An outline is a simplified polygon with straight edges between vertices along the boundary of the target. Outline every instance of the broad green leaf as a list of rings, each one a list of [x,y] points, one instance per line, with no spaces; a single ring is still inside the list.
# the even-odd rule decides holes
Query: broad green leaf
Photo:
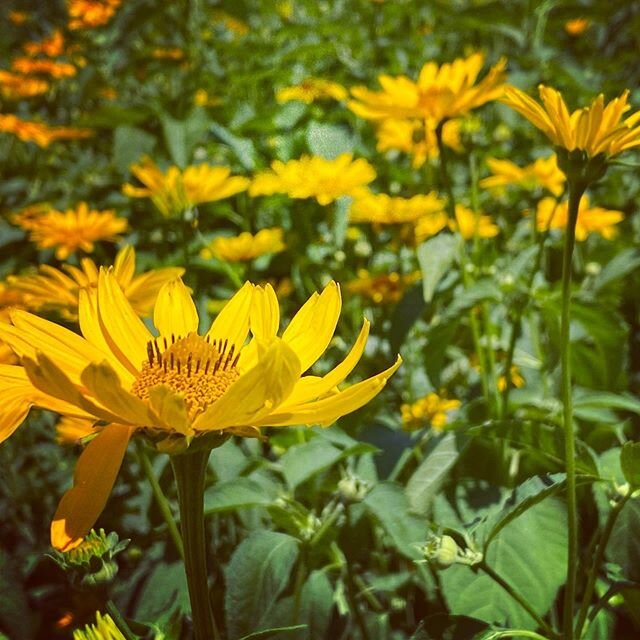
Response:
[[[591,288],[596,292],[612,282],[624,277],[639,267],[640,267],[640,250],[632,248],[621,251],[612,258],[610,262],[606,264],[595,278]]]
[[[166,622],[176,613],[185,613],[191,610],[184,566],[180,561],[170,564],[160,562],[155,565],[153,570],[146,581],[138,599],[139,604],[135,611],[135,618],[147,622],[162,624]]]
[[[254,480],[244,477],[240,477],[216,484],[206,490],[204,502],[205,514],[217,513],[258,506],[269,506],[273,501],[274,497],[268,489]]]
[[[618,564],[622,570],[622,574],[629,580],[640,582],[640,500],[636,498],[630,500],[624,505],[614,525],[606,552],[607,559]]]
[[[485,557],[487,564],[518,591],[539,615],[545,615],[555,600],[557,593],[566,576],[566,509],[561,501],[551,498],[536,505],[508,524],[490,546]],[[440,573],[444,597],[452,614],[470,616],[490,623],[514,628],[535,629],[537,623],[497,583],[481,571],[475,572],[467,566],[455,565]]]
[[[454,433],[448,432],[441,435],[431,443],[421,463],[409,479],[405,491],[411,510],[419,515],[427,515],[431,509],[431,502],[442,485],[449,472],[459,458],[463,446]]]
[[[246,138],[242,138],[235,135],[219,123],[211,122],[209,125],[209,130],[232,149],[239,161],[247,171],[254,171],[256,164],[256,151],[252,140]]]
[[[244,540],[236,549],[225,571],[226,581],[225,608],[229,638],[235,640],[252,633],[270,628],[269,618],[278,598],[289,582],[291,570],[299,555],[299,542],[294,538],[285,534],[268,531],[257,531]]]
[[[342,450],[318,438],[314,438],[308,442],[291,447],[279,460],[288,486],[293,490],[299,485],[317,473],[329,467],[339,460],[342,454]]]
[[[143,155],[150,154],[156,142],[155,137],[143,130],[127,125],[123,125],[116,128],[114,135],[113,149],[112,154],[113,163],[118,170],[123,172],[127,170],[131,164],[139,160]]]
[[[422,285],[419,283],[410,287],[395,307],[391,323],[390,336],[391,348],[393,352],[398,352],[404,342],[407,335],[417,320],[421,317],[424,312],[426,305],[424,298]]]
[[[452,266],[456,258],[459,247],[459,240],[456,236],[449,234],[439,234],[418,246],[416,252],[422,273],[422,285],[424,302],[430,302],[440,281],[444,275]]]
[[[197,144],[202,142],[210,123],[205,111],[201,109],[195,109],[186,120],[177,120],[167,115],[161,116],[160,120],[162,124],[163,132],[166,145],[170,153],[172,160],[178,167],[182,168],[186,167],[189,163],[193,149]]]
[[[370,514],[376,519],[387,534],[395,547],[404,556],[411,559],[418,559],[420,555],[415,545],[424,542],[427,535],[427,524],[425,520],[410,513],[408,501],[401,486],[391,482],[381,482],[370,491],[362,503]]]
[[[573,399],[573,406],[575,410],[598,408],[608,408],[622,410],[640,414],[640,400],[632,396],[608,392],[596,392],[584,390],[580,390]]]
[[[311,153],[332,160],[341,154],[352,151],[354,147],[354,141],[353,136],[349,130],[345,127],[331,124],[326,124],[313,121],[309,123],[306,135],[307,145]]]
[[[620,458],[621,468],[625,478],[633,490],[640,487],[640,442],[628,442],[623,445]]]
[[[268,638],[272,638],[281,634],[285,637],[295,638],[295,633],[306,628],[306,625],[291,625],[293,626],[271,628],[256,632],[244,636],[239,640],[263,640]]]

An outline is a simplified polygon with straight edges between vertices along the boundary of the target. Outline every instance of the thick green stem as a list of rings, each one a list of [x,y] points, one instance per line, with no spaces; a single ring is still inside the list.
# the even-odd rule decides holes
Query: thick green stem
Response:
[[[177,485],[180,510],[180,523],[185,554],[185,565],[195,636],[195,640],[219,640],[220,636],[214,618],[210,603],[207,569],[203,502],[206,471],[210,450],[204,449],[173,456],[171,460]]]
[[[124,636],[125,640],[139,640],[139,637],[131,630],[115,604],[112,600],[108,600],[106,604],[107,612],[122,635]]]
[[[570,329],[570,305],[572,270],[572,259],[575,242],[575,230],[581,198],[587,186],[581,182],[569,183],[568,220],[566,229],[562,268],[562,294],[560,343],[561,355],[561,397],[563,405],[563,421],[565,440],[565,458],[567,481],[568,550],[567,569],[563,615],[564,640],[573,640],[573,613],[576,585],[576,572],[578,557],[578,530],[575,453],[575,438],[572,409]]]

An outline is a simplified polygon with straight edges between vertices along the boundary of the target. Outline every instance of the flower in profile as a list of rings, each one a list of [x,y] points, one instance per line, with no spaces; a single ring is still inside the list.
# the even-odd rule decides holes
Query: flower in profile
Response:
[[[590,20],[583,18],[577,18],[566,21],[564,25],[564,28],[567,33],[572,36],[579,36],[587,30],[591,24]]]
[[[45,311],[56,311],[67,320],[76,321],[78,317],[79,290],[97,286],[99,267],[89,258],[85,257],[80,260],[80,267],[64,263],[60,269],[44,264],[39,267],[37,273],[16,275],[12,275],[7,278],[7,291],[19,297],[22,307],[38,312]],[[136,275],[136,262],[135,251],[132,246],[125,246],[117,252],[113,267],[113,274],[125,296],[137,314],[141,316],[149,316],[152,312],[159,290],[166,282],[182,275],[185,269],[179,267],[171,267],[155,269]]]
[[[488,158],[487,163],[493,175],[481,180],[479,184],[483,188],[499,190],[508,185],[517,185],[525,189],[534,189],[540,187],[546,189],[555,196],[560,196],[564,191],[566,180],[565,174],[558,167],[556,154],[552,155],[546,158],[540,158],[525,167],[520,167],[511,161],[494,158]]]
[[[469,208],[463,205],[457,204],[455,208],[455,221],[449,221],[449,225],[452,230],[459,232],[462,237],[466,240],[474,239],[474,237],[487,238],[495,237],[500,231],[499,227],[493,222],[490,216],[475,212]]]
[[[93,252],[95,241],[107,241],[114,242],[119,239],[119,234],[125,231],[128,225],[127,220],[123,218],[118,218],[113,210],[90,210],[86,202],[80,202],[77,206],[64,212],[53,210],[43,213],[26,224],[16,219],[19,225],[29,232],[29,239],[41,249],[45,249],[55,247],[55,254],[57,259],[64,260],[80,249],[87,253]]]
[[[4,132],[13,134],[23,141],[28,142],[34,142],[39,146],[45,148],[54,141],[65,139],[78,139],[90,137],[94,133],[89,129],[81,129],[66,127],[50,126],[46,124],[30,121],[25,121],[12,114],[0,114],[0,132]]]
[[[73,64],[47,59],[34,59],[26,57],[17,57],[12,62],[12,69],[17,72],[26,75],[36,74],[47,75],[57,79],[74,76],[77,72],[76,68]]]
[[[227,262],[243,262],[250,261],[263,255],[282,252],[286,247],[283,240],[283,228],[269,228],[260,230],[254,235],[248,232],[244,232],[236,236],[230,237],[224,237],[220,236],[212,240],[200,253],[201,257],[206,258],[216,257]]]
[[[613,238],[618,233],[615,225],[622,221],[624,217],[623,212],[599,207],[591,207],[588,196],[584,195],[580,201],[575,232],[575,236],[578,241],[584,241],[591,233],[596,233],[607,239]],[[546,231],[552,229],[565,229],[568,221],[568,201],[559,203],[553,198],[544,198],[538,204],[536,215],[536,226],[539,231]]]
[[[401,362],[400,358],[385,371],[341,390],[340,386],[362,356],[370,327],[366,319],[356,342],[343,361],[323,376],[302,376],[327,349],[335,331],[341,308],[340,287],[332,281],[320,294],[314,293],[279,336],[280,314],[277,298],[271,286],[257,287],[247,282],[231,299],[204,334],[198,333],[200,319],[191,295],[180,279],[171,280],[161,288],[154,308],[154,323],[159,335],[153,335],[132,308],[110,270],[101,269],[96,289],[83,289],[80,293],[79,319],[82,337],[59,325],[18,309],[11,313],[12,325],[0,324],[0,336],[16,351],[24,367],[0,367],[0,393],[14,399],[10,403],[0,403],[0,435],[8,435],[16,428],[32,404],[64,414],[92,417],[109,423],[85,448],[77,466],[73,488],[64,495],[52,523],[52,543],[57,549],[70,549],[88,532],[105,505],[132,433],[141,432],[161,450],[181,454],[199,439],[220,438],[228,434],[256,437],[263,427],[309,424],[331,425],[338,418],[363,406],[379,393]],[[13,383],[15,392],[7,392],[12,375],[18,381]],[[60,404],[75,407],[75,411],[61,410]],[[33,389],[25,386],[25,370]]]
[[[59,29],[55,29],[51,35],[39,41],[26,42],[23,46],[23,50],[30,56],[35,56],[42,55],[53,58],[60,56],[64,53],[65,45],[65,40],[62,33]]]
[[[318,100],[331,99],[342,101],[346,99],[348,95],[347,91],[342,85],[325,79],[310,77],[302,81],[300,84],[279,89],[276,93],[276,101],[281,104],[291,101],[299,101],[310,104]]]
[[[108,614],[102,615],[96,611],[96,624],[88,624],[82,629],[78,629],[73,632],[73,640],[126,640],[114,622]]]
[[[570,113],[560,92],[540,84],[539,89],[541,104],[517,88],[510,86],[506,88],[503,102],[517,111],[539,129],[557,146],[568,151],[581,150],[591,159],[602,153],[609,157],[640,145],[640,111],[621,121],[622,116],[630,109],[628,102],[629,91],[625,90],[622,94],[605,105],[602,93],[590,105]]]
[[[67,6],[69,17],[69,21],[68,26],[70,30],[85,29],[95,28],[107,24],[111,19],[123,0],[67,0]]]
[[[440,431],[448,421],[450,412],[460,407],[461,403],[458,399],[446,399],[433,392],[421,398],[411,404],[404,404],[401,406],[402,428],[407,431],[414,431],[429,425],[434,429]]]
[[[43,79],[27,77],[2,70],[0,70],[0,93],[5,97],[12,99],[33,97],[47,92],[49,88],[49,83]]]
[[[354,99],[348,103],[348,107],[359,116],[371,120],[379,120],[388,118],[403,119],[425,119],[430,121],[434,127],[445,120],[459,117],[480,106],[501,96],[504,86],[506,60],[502,59],[492,68],[482,80],[476,83],[479,74],[484,63],[484,56],[478,52],[465,59],[457,59],[453,62],[441,65],[431,62],[423,66],[416,82],[405,76],[394,77],[386,75],[378,76],[383,91],[375,92],[362,87],[356,87],[351,90]]]
[[[353,159],[352,153],[343,153],[331,161],[319,156],[303,156],[297,160],[291,160],[285,163],[276,159],[271,165],[271,170],[260,172],[254,178],[249,188],[249,194],[253,196],[270,195],[276,193],[286,193],[289,197],[299,199],[315,198],[319,204],[326,205],[343,196],[357,196],[363,192],[363,188],[375,179],[376,175],[374,168],[364,159]]]
[[[83,439],[91,435],[95,435],[99,432],[99,428],[95,426],[96,420],[70,416],[61,416],[56,425],[56,440],[59,444],[74,445],[81,443]]]
[[[350,223],[368,223],[384,225],[414,223],[424,217],[434,217],[442,220],[441,228],[446,227],[447,219],[445,211],[446,204],[434,191],[427,194],[420,194],[409,198],[399,197],[393,197],[386,194],[377,194],[367,191],[358,196],[353,202],[350,209]]]
[[[131,166],[131,172],[145,186],[141,188],[126,183],[123,187],[123,193],[131,197],[150,198],[162,215],[168,218],[178,215],[200,204],[224,199],[243,191],[248,187],[249,180],[243,177],[230,175],[230,168],[221,166],[213,166],[206,164],[188,166],[182,172],[178,167],[172,166],[164,173],[150,158],[146,157],[140,162]]]
[[[372,275],[365,269],[360,269],[357,274],[357,279],[350,281],[346,286],[348,291],[368,297],[376,304],[393,303],[398,302],[402,297],[407,288],[421,278],[421,272],[417,271],[412,273],[403,275],[395,272]]]

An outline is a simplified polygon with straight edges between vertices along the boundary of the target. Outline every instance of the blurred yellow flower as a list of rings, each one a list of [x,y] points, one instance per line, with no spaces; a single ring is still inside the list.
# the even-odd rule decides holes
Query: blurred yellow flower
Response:
[[[350,281],[346,286],[347,290],[352,293],[363,295],[371,299],[374,303],[378,304],[398,302],[402,297],[408,286],[421,279],[421,272],[417,271],[410,274],[403,275],[393,272],[386,274],[371,275],[366,269],[360,269],[357,273],[357,279]]]
[[[304,79],[300,84],[280,89],[276,93],[276,101],[281,104],[290,101],[301,101],[309,104],[317,100],[328,99],[334,99],[340,101],[346,100],[348,94],[346,89],[342,85],[325,79],[311,77]]]
[[[521,388],[525,385],[525,381],[521,374],[517,365],[512,365],[510,368],[510,374],[511,386],[517,388]],[[504,375],[500,375],[497,381],[497,386],[500,393],[506,389],[507,381],[506,377]]]
[[[446,226],[447,218],[445,213],[446,203],[438,197],[436,193],[420,194],[409,198],[399,197],[393,197],[386,194],[375,194],[368,191],[358,196],[352,203],[350,211],[350,223],[396,224],[413,223],[426,216],[436,216],[441,215],[443,220],[442,227]]]
[[[181,48],[177,47],[155,47],[151,52],[151,57],[155,59],[162,60],[172,60],[179,61],[185,59],[185,53]]]
[[[23,46],[23,50],[30,56],[44,55],[52,58],[60,56],[64,53],[65,45],[65,40],[62,32],[57,28],[50,36],[38,41],[27,42]]]
[[[555,153],[547,158],[537,159],[534,163],[521,167],[508,160],[502,160],[495,158],[488,158],[487,163],[493,175],[483,179],[478,184],[483,188],[501,190],[504,186],[514,184],[526,189],[533,189],[540,187],[546,189],[555,196],[560,196],[564,190],[566,180],[565,175],[559,168],[557,164],[557,158]]]
[[[49,83],[43,79],[27,77],[2,70],[0,70],[0,92],[4,97],[11,98],[22,98],[31,97],[45,93],[49,88]]]
[[[56,79],[74,76],[77,72],[76,67],[70,63],[60,62],[48,59],[34,59],[26,57],[17,57],[12,62],[12,69],[25,75],[36,74],[48,75]]]
[[[36,274],[12,275],[7,278],[7,292],[20,297],[21,307],[36,311],[56,311],[68,320],[74,321],[78,319],[79,290],[97,286],[99,267],[89,258],[81,258],[80,268],[69,264],[63,264],[61,270],[45,264],[40,266]],[[171,267],[155,269],[136,275],[136,260],[135,251],[132,246],[125,246],[117,252],[113,267],[113,275],[135,312],[141,316],[147,316],[151,314],[160,288],[168,281],[183,275],[184,269],[180,267]]]
[[[610,210],[599,207],[590,207],[588,196],[584,195],[580,201],[575,233],[576,240],[583,241],[592,233],[597,233],[607,239],[614,238],[618,231],[614,226],[623,220],[624,216],[623,212],[615,210]],[[568,217],[568,201],[559,203],[553,198],[544,198],[538,204],[536,215],[536,224],[539,231],[545,231],[551,229],[562,229],[566,228]]]
[[[464,59],[457,59],[453,62],[439,66],[432,62],[424,64],[416,82],[405,76],[394,77],[386,75],[378,76],[383,91],[377,92],[371,91],[363,87],[355,87],[351,91],[355,99],[348,102],[348,106],[354,113],[366,119],[377,120],[388,118],[401,119],[412,118],[429,120],[434,127],[445,120],[461,116],[490,101],[501,97],[504,85],[506,60],[501,59],[480,82],[476,83],[477,78],[484,63],[484,55],[475,53]]]
[[[73,30],[80,29],[88,29],[102,26],[109,22],[122,2],[122,0],[67,0],[68,15],[70,19],[68,25],[69,29]]]
[[[591,24],[590,20],[583,18],[578,18],[567,21],[564,26],[565,30],[569,35],[576,36],[580,35],[586,31]]]
[[[7,15],[8,19],[15,25],[20,25],[27,21],[30,17],[29,12],[10,10]]]
[[[78,445],[85,437],[99,433],[99,428],[95,427],[96,420],[77,417],[65,416],[61,416],[56,425],[56,440],[59,444],[68,445]]]
[[[204,89],[198,89],[195,93],[193,99],[195,105],[200,107],[209,106],[216,106],[222,104],[222,99],[218,97],[211,95]]]
[[[498,226],[493,223],[490,216],[475,212],[469,208],[463,205],[457,204],[455,208],[455,221],[449,221],[450,228],[454,231],[458,231],[465,240],[469,240],[475,237],[484,238],[490,238],[496,236],[500,230]]]
[[[249,33],[249,27],[246,23],[224,11],[220,10],[213,11],[214,22],[221,24],[236,37],[241,37]]]
[[[77,206],[64,212],[52,210],[43,213],[27,221],[19,215],[14,217],[14,221],[29,233],[29,239],[41,249],[56,247],[55,255],[57,259],[64,260],[79,249],[88,253],[93,252],[95,241],[107,241],[114,242],[119,239],[119,234],[125,231],[128,225],[127,220],[123,218],[118,218],[113,210],[98,211],[89,209],[87,203],[81,201]]]
[[[14,290],[7,282],[0,282],[0,322],[10,322],[9,312],[11,308],[25,308],[22,294],[18,291]],[[17,358],[9,346],[0,339],[0,364],[13,364],[17,362]]]
[[[9,435],[24,418],[31,405],[57,409],[62,415],[87,415],[109,422],[85,448],[76,468],[73,487],[63,496],[51,526],[52,542],[56,548],[66,550],[75,547],[97,519],[110,492],[131,435],[139,429],[162,450],[175,454],[184,452],[194,438],[228,433],[243,436],[258,436],[262,427],[310,424],[330,425],[338,418],[360,408],[378,394],[401,363],[401,358],[383,372],[341,390],[337,389],[362,357],[370,328],[366,318],[356,342],[343,361],[323,376],[301,376],[319,359],[331,342],[341,310],[340,287],[333,281],[319,294],[314,292],[278,338],[280,316],[278,300],[271,286],[257,287],[247,282],[224,307],[204,336],[198,334],[200,319],[191,295],[180,279],[171,280],[160,290],[153,313],[158,337],[151,333],[132,308],[110,270],[100,270],[97,287],[80,291],[81,337],[56,324],[20,310],[11,312],[12,325],[0,324],[0,335],[19,356],[32,386],[31,393],[19,366],[0,365],[0,393],[14,399],[7,403],[0,397],[0,435]],[[77,407],[76,412],[61,410],[60,403]],[[253,339],[244,344],[250,331]]]
[[[73,640],[126,640],[116,625],[108,614],[102,615],[96,611],[96,625],[88,624],[82,629],[78,629],[73,632]]]
[[[78,129],[66,127],[49,126],[43,123],[22,120],[12,114],[0,114],[0,132],[4,132],[14,134],[21,140],[27,142],[33,142],[42,148],[46,147],[54,141],[65,139],[76,139],[89,137],[93,135],[92,131],[88,129]]]
[[[608,156],[614,156],[626,150],[640,145],[640,110],[621,122],[622,115],[631,108],[627,103],[629,91],[625,90],[619,97],[612,100],[605,106],[602,93],[588,106],[577,110],[570,114],[562,96],[557,90],[540,84],[539,89],[542,105],[522,91],[512,86],[506,87],[503,102],[517,111],[539,129],[556,145],[569,151],[576,149],[583,150],[590,158],[602,153]]]
[[[227,262],[242,262],[249,261],[266,254],[273,253],[278,253],[284,250],[286,246],[283,241],[283,228],[269,228],[260,230],[254,235],[248,232],[244,232],[235,237],[218,237],[214,239],[200,253],[201,257],[206,258],[216,257]]]
[[[411,404],[403,404],[401,407],[401,413],[403,425],[403,429],[407,431],[414,431],[429,425],[436,430],[441,430],[448,421],[448,413],[460,407],[461,403],[458,399],[446,399],[441,397],[437,394],[432,392],[422,398]]]
[[[168,218],[178,215],[199,204],[225,199],[245,190],[250,182],[247,178],[230,175],[230,168],[221,166],[212,166],[207,164],[191,165],[182,170],[172,165],[164,174],[150,158],[146,157],[130,167],[132,174],[146,186],[142,188],[127,184],[123,185],[123,193],[131,197],[150,198],[162,215]]]
[[[270,195],[276,193],[286,193],[289,197],[298,199],[315,198],[320,205],[327,205],[342,196],[358,196],[366,185],[374,180],[376,176],[374,168],[364,159],[353,160],[352,153],[343,153],[331,161],[319,156],[303,156],[297,160],[291,160],[285,163],[276,159],[271,165],[271,169],[257,174],[249,187],[249,194],[253,196]]]

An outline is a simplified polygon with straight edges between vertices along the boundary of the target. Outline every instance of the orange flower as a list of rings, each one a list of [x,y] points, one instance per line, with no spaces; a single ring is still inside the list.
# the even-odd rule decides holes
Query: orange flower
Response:
[[[122,0],[67,0],[67,4],[70,20],[68,26],[70,30],[93,28],[101,26],[109,22],[120,5]]]
[[[565,30],[569,35],[574,36],[578,36],[585,32],[591,24],[591,21],[584,18],[578,18],[567,21],[564,26]]]
[[[24,43],[23,48],[26,53],[31,56],[44,55],[52,58],[60,56],[64,53],[64,46],[65,44],[64,37],[59,29],[56,29],[49,37],[39,41]]]
[[[89,129],[80,129],[65,127],[53,127],[46,124],[29,121],[24,121],[12,114],[0,115],[0,132],[12,133],[24,142],[34,142],[41,147],[46,147],[52,142],[56,140],[67,139],[76,139],[90,137],[94,133]]]
[[[0,91],[2,95],[8,98],[25,98],[43,94],[49,89],[49,83],[41,79],[27,77],[2,70],[0,70]]]
[[[57,79],[67,77],[71,77],[75,75],[77,71],[74,65],[67,63],[46,59],[33,59],[25,57],[18,57],[13,60],[12,67],[15,71],[26,75],[35,74],[39,74],[48,75]]]

